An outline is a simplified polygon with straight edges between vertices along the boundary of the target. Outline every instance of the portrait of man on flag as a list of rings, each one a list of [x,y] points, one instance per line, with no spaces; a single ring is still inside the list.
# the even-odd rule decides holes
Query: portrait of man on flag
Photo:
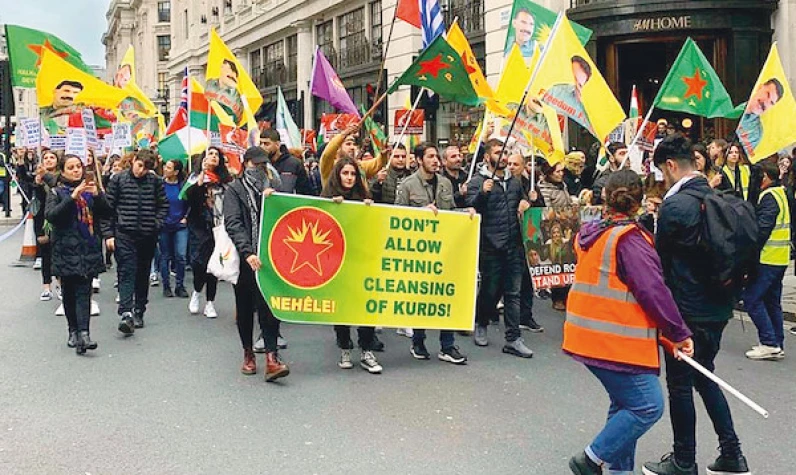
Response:
[[[587,82],[591,79],[592,73],[592,68],[588,61],[580,56],[576,55],[571,57],[571,63],[573,82],[554,85],[544,93],[544,100],[560,113],[564,114],[570,117],[592,133],[594,133],[594,131],[584,107],[582,96],[583,89]]]
[[[753,150],[757,148],[763,136],[763,128],[760,116],[776,104],[782,97],[784,93],[784,88],[781,82],[776,78],[771,78],[766,81],[757,88],[752,95],[742,116],[739,124],[737,132],[743,146],[748,150]]]
[[[83,107],[76,103],[76,98],[84,88],[83,84],[79,81],[63,80],[58,84],[53,92],[53,101],[51,106],[41,108],[41,114],[45,122],[45,126],[49,133],[59,136],[61,131],[65,131],[69,126],[69,119],[72,114],[78,114],[82,111]]]
[[[221,64],[219,77],[208,79],[205,90],[206,97],[210,100],[218,102],[236,121],[243,116],[243,102],[240,94],[238,90],[238,79],[239,73],[236,65],[230,59],[224,59]]]
[[[510,23],[505,51],[505,55],[509,55],[514,44],[518,46],[523,57],[527,60],[533,57],[537,42],[534,36],[536,23],[533,15],[529,9],[523,6],[516,9]]]

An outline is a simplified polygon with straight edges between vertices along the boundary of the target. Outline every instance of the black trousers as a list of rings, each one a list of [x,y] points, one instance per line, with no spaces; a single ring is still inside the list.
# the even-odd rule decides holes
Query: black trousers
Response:
[[[526,265],[525,273],[523,273],[522,278],[520,296],[520,324],[529,324],[533,319],[533,303],[534,291],[529,270]]]
[[[52,249],[51,244],[49,242],[45,244],[39,243],[38,247],[40,252],[40,256],[42,260],[41,272],[43,284],[49,285],[52,281]]]
[[[134,237],[119,233],[115,239],[118,283],[119,299],[118,313],[121,315],[126,312],[135,312],[144,315],[148,301],[149,285],[149,277],[152,260],[154,256],[157,242],[157,235],[138,236]]]
[[[350,332],[350,326],[342,325],[335,325],[334,328],[336,335],[337,346],[341,349],[346,349],[350,350],[354,347]],[[359,347],[364,351],[371,351],[372,349],[375,333],[375,327],[358,327],[357,330]]]
[[[74,276],[61,277],[62,294],[64,309],[70,333],[74,331],[89,331],[90,319],[90,309],[92,290],[92,277]]]
[[[277,352],[277,344],[280,322],[273,314],[270,308],[264,299],[257,285],[254,272],[244,260],[241,264],[238,282],[234,287],[236,307],[236,321],[242,346],[246,349],[252,349],[253,345],[254,315],[256,310],[258,316],[259,324],[264,339],[266,352]]]
[[[203,262],[194,261],[192,269],[194,282],[194,291],[201,292],[205,285],[207,286],[206,301],[214,301],[216,296],[217,291],[218,279],[213,275],[207,271],[207,262],[201,263]],[[244,263],[246,266],[248,269],[248,264]]]

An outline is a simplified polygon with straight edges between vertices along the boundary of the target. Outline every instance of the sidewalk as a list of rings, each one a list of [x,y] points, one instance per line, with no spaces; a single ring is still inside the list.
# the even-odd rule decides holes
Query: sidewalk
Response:
[[[22,198],[18,195],[14,194],[11,198],[12,204],[12,211],[9,218],[5,216],[5,211],[0,207],[0,227],[7,226],[13,226],[17,224],[21,221],[22,217],[22,208],[21,204]]]

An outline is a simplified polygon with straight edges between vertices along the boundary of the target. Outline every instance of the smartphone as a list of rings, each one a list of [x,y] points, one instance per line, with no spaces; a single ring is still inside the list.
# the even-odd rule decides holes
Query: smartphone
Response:
[[[86,170],[84,180],[88,183],[95,183],[96,179],[94,170]]]

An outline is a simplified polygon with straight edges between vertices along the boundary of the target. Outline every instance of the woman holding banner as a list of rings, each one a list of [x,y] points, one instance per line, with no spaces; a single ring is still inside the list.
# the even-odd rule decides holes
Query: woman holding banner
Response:
[[[636,441],[653,426],[663,414],[664,400],[658,377],[660,367],[657,336],[659,331],[687,356],[694,354],[691,333],[682,318],[670,292],[664,283],[661,264],[653,244],[653,238],[633,220],[642,203],[643,189],[641,181],[634,171],[623,170],[611,173],[605,188],[607,211],[604,219],[583,226],[576,239],[578,259],[574,282],[569,296],[564,334],[563,350],[586,367],[603,385],[611,401],[606,425],[585,450],[569,459],[569,467],[575,475],[602,474],[602,465],[607,466],[610,474],[633,474]]]
[[[321,196],[332,199],[335,203],[341,203],[346,200],[351,201],[364,201],[366,205],[370,205],[372,201],[370,193],[363,179],[363,175],[356,161],[348,157],[339,159],[333,166],[331,174],[322,191]],[[360,366],[371,374],[381,373],[383,368],[378,362],[373,352],[373,346],[375,334],[375,327],[357,327],[358,342],[361,349]],[[351,352],[353,345],[350,333],[350,327],[345,325],[335,325],[337,344],[341,351],[341,356],[338,366],[342,369],[350,369],[354,367],[351,358]]]
[[[46,218],[52,225],[52,272],[61,278],[64,308],[68,324],[69,334],[68,346],[75,348],[77,354],[83,354],[88,350],[97,349],[97,343],[91,340],[89,330],[92,287],[92,278],[105,271],[100,234],[95,232],[94,224],[102,214],[109,215],[111,211],[103,193],[99,189],[94,176],[84,173],[84,166],[80,158],[74,155],[66,155],[60,163],[60,177],[57,185],[48,196],[46,210]]]
[[[242,346],[244,351],[244,361],[240,372],[250,376],[256,373],[256,364],[253,346],[254,313],[257,312],[264,341],[266,354],[265,381],[270,382],[289,375],[289,367],[278,358],[277,338],[279,331],[279,323],[264,298],[256,282],[255,273],[260,270],[262,263],[257,252],[260,239],[260,221],[263,199],[268,197],[281,183],[279,174],[271,164],[265,151],[259,147],[251,147],[243,154],[244,170],[240,177],[230,183],[224,196],[223,208],[224,228],[234,244],[240,259],[239,277],[234,287],[236,310],[236,321]]]

